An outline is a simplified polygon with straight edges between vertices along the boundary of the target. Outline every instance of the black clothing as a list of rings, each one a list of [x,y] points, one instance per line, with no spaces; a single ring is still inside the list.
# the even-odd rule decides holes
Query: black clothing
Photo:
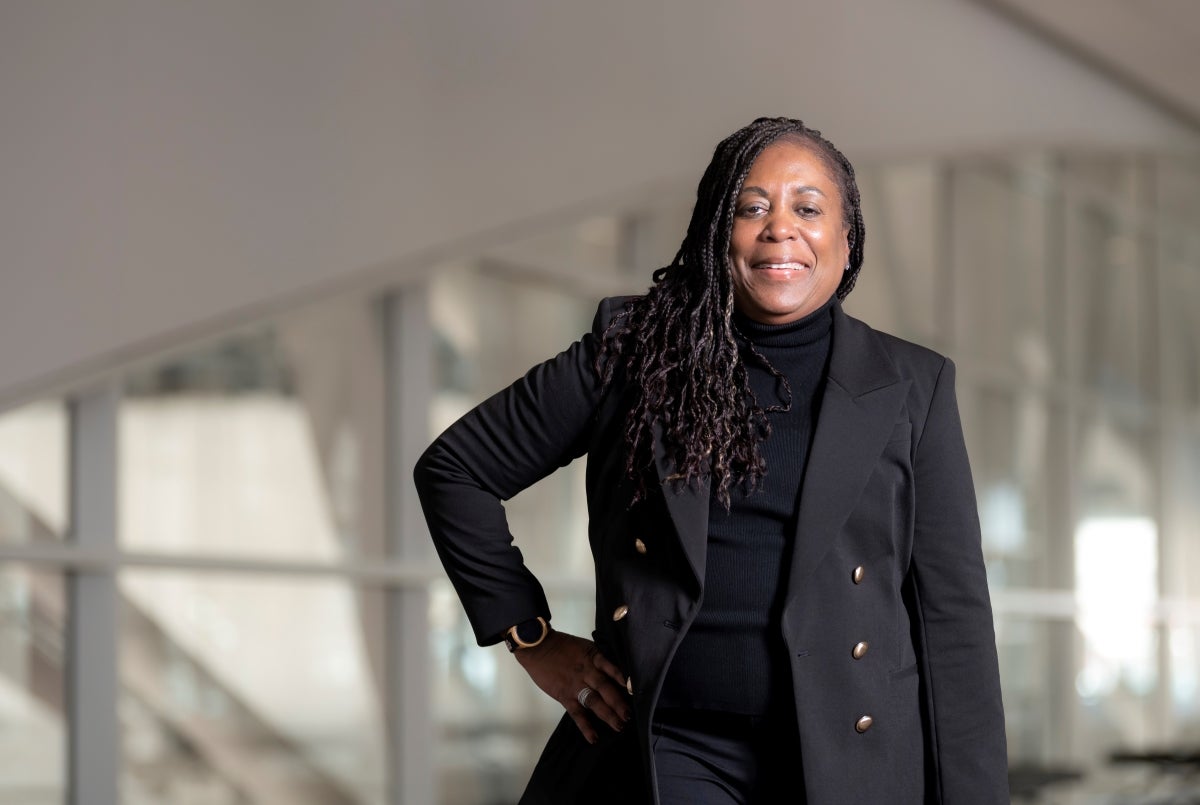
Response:
[[[812,438],[831,343],[832,301],[799,320],[785,325],[765,325],[735,313],[735,324],[743,339],[741,355],[756,402],[766,410],[771,432],[761,447],[767,470],[759,486],[748,493],[744,487],[733,488],[728,512],[714,494],[710,503],[704,601],[673,659],[659,700],[659,707],[694,708],[762,716],[790,706],[792,688],[789,665],[780,625],[789,559],[795,533],[801,483]],[[774,368],[783,378],[776,377],[767,366]]]
[[[942,355],[870,328],[834,304],[829,369],[804,475],[780,623],[792,680],[792,710],[803,749],[791,780],[813,805],[887,801],[891,805],[1005,805],[1008,801],[1006,744],[994,631],[971,475],[956,403],[954,364]],[[634,719],[619,733],[599,725],[599,742],[589,745],[567,713],[551,736],[521,801],[527,805],[657,802],[652,730],[660,691],[673,655],[699,612],[705,591],[710,505],[709,483],[678,484],[664,444],[656,441],[649,496],[631,508],[623,430],[630,396],[620,384],[604,389],[594,370],[598,342],[624,300],[602,301],[591,333],[465,415],[427,448],[414,473],[433,541],[481,645],[495,644],[510,625],[550,613],[541,585],[526,566],[505,518],[502,502],[584,453],[587,457],[588,536],[596,572],[594,639],[598,649],[626,675]]]
[[[804,786],[797,773],[800,748],[795,723],[789,708],[772,717],[750,716],[691,710],[658,710],[652,730],[652,743],[658,782],[660,805],[757,805],[784,800],[791,805],[805,805]]]

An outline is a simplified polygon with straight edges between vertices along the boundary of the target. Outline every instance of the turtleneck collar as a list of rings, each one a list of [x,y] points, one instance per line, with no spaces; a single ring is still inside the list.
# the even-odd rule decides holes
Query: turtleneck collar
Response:
[[[832,307],[839,302],[835,294],[818,309],[795,321],[778,325],[760,323],[735,310],[733,314],[733,323],[737,332],[745,339],[757,347],[776,348],[787,348],[798,347],[813,343],[829,335],[832,327]]]

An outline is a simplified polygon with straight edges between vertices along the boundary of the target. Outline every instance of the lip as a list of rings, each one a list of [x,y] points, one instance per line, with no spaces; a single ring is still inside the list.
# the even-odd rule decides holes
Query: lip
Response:
[[[787,272],[804,270],[808,270],[812,267],[802,262],[792,261],[762,261],[753,264],[750,266],[752,270],[761,271],[770,271]]]

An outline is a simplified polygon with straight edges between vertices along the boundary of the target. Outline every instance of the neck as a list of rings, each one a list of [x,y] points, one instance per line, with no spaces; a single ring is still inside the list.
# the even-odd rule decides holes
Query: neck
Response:
[[[836,297],[832,297],[820,307],[796,320],[782,324],[767,324],[750,318],[740,311],[735,310],[733,317],[734,326],[739,335],[748,342],[761,346],[799,346],[817,341],[828,334],[832,326],[832,309],[837,302]]]

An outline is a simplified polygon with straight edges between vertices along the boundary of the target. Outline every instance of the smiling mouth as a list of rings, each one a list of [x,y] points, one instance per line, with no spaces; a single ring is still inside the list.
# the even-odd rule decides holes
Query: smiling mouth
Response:
[[[767,271],[789,272],[810,269],[808,265],[797,262],[764,262],[762,263],[757,263],[751,266],[752,270]]]

